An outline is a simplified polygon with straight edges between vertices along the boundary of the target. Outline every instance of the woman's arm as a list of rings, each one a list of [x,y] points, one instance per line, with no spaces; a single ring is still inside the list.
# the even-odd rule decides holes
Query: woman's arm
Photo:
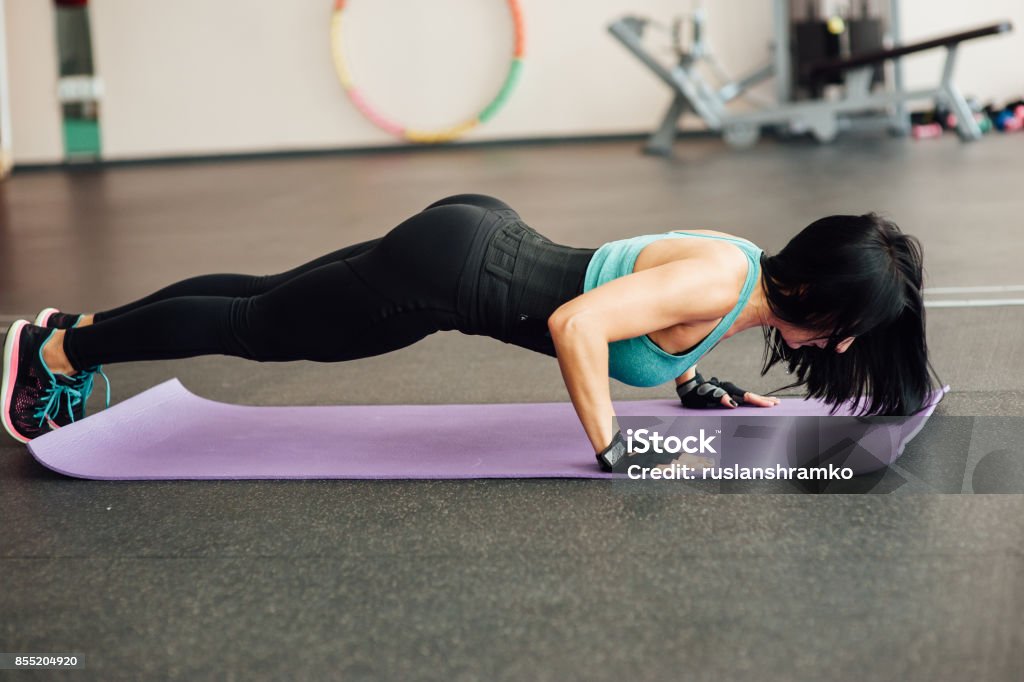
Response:
[[[696,365],[694,365],[681,375],[675,379],[676,386],[679,386],[691,380],[695,377],[696,373]]]
[[[549,317],[548,324],[564,380],[572,402],[587,436],[596,452],[603,450],[613,438],[612,421],[614,413],[610,395],[608,368],[608,344],[613,341],[636,337],[683,323],[718,319],[728,313],[738,300],[739,289],[729,261],[712,254],[672,262],[610,281],[563,304]]]

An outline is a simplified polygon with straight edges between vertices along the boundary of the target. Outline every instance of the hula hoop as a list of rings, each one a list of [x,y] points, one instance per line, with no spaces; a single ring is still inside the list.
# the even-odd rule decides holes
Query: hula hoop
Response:
[[[514,50],[510,65],[500,90],[478,114],[460,123],[443,129],[427,130],[406,127],[378,113],[369,103],[354,83],[343,53],[341,36],[343,13],[347,0],[335,0],[331,19],[330,34],[333,61],[338,77],[345,92],[357,109],[370,121],[379,128],[391,134],[416,143],[440,143],[456,139],[471,129],[491,119],[506,102],[520,75],[524,53],[524,34],[522,17],[518,0],[506,0],[513,21],[514,35]]]

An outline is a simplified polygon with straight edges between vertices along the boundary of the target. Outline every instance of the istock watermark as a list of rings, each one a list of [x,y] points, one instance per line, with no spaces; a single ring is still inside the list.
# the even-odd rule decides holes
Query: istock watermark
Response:
[[[707,480],[801,480],[805,481],[838,480],[850,480],[855,475],[849,467],[835,467],[831,464],[826,467],[784,467],[777,463],[775,467],[742,467],[736,464],[731,466],[699,468],[674,463],[670,465],[659,465],[647,468],[637,464],[628,465],[626,475],[633,480]]]
[[[631,453],[642,454],[650,452],[676,454],[683,452],[692,454],[697,453],[706,453],[717,454],[712,445],[715,435],[706,435],[704,428],[699,430],[699,435],[693,435],[680,437],[673,435],[665,437],[657,432],[645,428],[636,430],[630,429],[625,429],[627,448]]]
[[[622,432],[629,453],[615,465],[616,480],[625,482],[650,481],[683,483],[686,491],[707,492],[918,493],[1024,493],[1024,416],[923,416],[901,417],[801,416],[681,416],[619,417],[614,426]]]

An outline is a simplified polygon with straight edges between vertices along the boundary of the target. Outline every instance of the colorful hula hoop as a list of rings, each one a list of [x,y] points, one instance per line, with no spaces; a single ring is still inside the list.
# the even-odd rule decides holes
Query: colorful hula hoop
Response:
[[[347,95],[359,111],[375,125],[389,133],[416,143],[441,143],[455,139],[478,125],[489,121],[505,103],[519,78],[524,54],[524,34],[522,17],[518,0],[506,0],[512,17],[514,30],[514,50],[512,60],[501,88],[491,101],[474,117],[444,129],[428,130],[408,128],[385,117],[373,109],[361,92],[354,84],[343,53],[341,35],[343,13],[347,0],[335,0],[331,21],[330,34],[333,62],[340,82]]]

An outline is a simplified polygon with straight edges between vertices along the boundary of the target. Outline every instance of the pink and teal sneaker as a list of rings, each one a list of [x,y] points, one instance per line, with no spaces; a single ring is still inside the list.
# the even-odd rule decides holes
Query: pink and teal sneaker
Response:
[[[8,332],[4,346],[2,383],[0,387],[0,420],[10,435],[21,442],[26,442],[84,417],[86,402],[93,389],[93,376],[99,369],[80,371],[71,376],[51,372],[42,358],[42,348],[56,330],[33,325],[22,319],[13,324]],[[107,386],[107,405],[109,406],[109,380]]]

